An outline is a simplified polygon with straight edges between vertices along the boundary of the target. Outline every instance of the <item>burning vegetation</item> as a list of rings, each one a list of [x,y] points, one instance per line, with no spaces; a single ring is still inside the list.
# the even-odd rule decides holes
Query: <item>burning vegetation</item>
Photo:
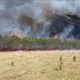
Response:
[[[14,36],[0,36],[0,49],[1,51],[10,50],[8,51],[12,50],[10,51],[23,50],[57,50],[55,49],[59,50],[74,49],[80,49],[80,40],[71,40],[73,41],[69,40],[61,40],[57,38],[45,39],[46,38],[42,39],[44,38],[38,38],[24,37],[17,36],[13,35]]]
[[[56,35],[57,34],[59,34],[60,40],[61,38],[64,39],[68,39],[66,38],[73,39],[71,38],[76,39],[80,39],[80,5],[79,1],[75,0],[67,1],[69,0],[45,0],[47,1],[43,0],[44,1],[40,0],[14,0],[16,1],[12,0],[2,0],[0,5],[0,35],[7,35],[11,34],[20,33],[25,36],[27,36],[39,38],[50,38]]]
[[[42,50],[65,49],[80,49],[80,12],[80,3],[76,3],[79,1],[75,0],[73,1],[61,0],[41,0],[21,0],[23,1],[15,0],[17,1],[11,0],[2,0],[4,1],[0,2],[4,4],[0,4],[0,36],[0,50]],[[10,36],[8,35],[11,34]],[[5,36],[6,35],[8,36]]]
[[[57,34],[52,38],[55,40],[59,40],[60,38],[58,34]]]

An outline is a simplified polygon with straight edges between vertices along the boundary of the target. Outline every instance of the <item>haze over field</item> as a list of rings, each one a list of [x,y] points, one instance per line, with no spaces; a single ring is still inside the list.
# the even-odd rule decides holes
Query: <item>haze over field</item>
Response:
[[[24,36],[41,37],[46,37],[48,38],[57,34],[59,35],[61,39],[69,38],[74,39],[80,39],[80,23],[79,25],[80,17],[79,19],[80,15],[80,1],[78,0],[0,0],[0,34],[3,35],[17,34],[26,35]],[[76,15],[77,19],[73,20],[71,17],[67,17],[65,16],[69,14],[69,15]],[[76,20],[77,20],[78,23],[76,23]],[[74,16],[72,17],[75,18]],[[69,19],[71,18],[71,20]]]

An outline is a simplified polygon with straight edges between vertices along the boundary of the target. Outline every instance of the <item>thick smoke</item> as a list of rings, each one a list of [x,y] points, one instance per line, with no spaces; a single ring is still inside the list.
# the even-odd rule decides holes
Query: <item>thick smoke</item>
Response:
[[[54,35],[58,34],[61,36],[59,37],[63,39],[70,38],[80,38],[80,25],[76,23],[75,19],[74,21],[72,20],[76,17],[73,16],[73,18],[69,16],[66,15],[75,15],[79,17],[80,17],[80,1],[78,0],[0,0],[0,34],[2,35],[19,34],[26,36],[39,37],[44,37],[48,38],[52,36],[56,36]]]

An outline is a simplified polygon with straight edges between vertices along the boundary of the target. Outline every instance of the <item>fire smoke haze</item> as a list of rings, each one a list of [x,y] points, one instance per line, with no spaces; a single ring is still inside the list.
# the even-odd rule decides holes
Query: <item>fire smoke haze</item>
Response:
[[[5,35],[16,34],[20,34],[25,36],[40,37],[44,37],[48,38],[57,34],[61,37],[60,38],[64,39],[66,38],[70,38],[74,39],[76,38],[80,38],[80,25],[75,23],[75,21],[69,22],[68,20],[68,23],[64,17],[68,14],[72,15],[76,15],[76,16],[80,17],[80,0],[0,0],[0,35]]]

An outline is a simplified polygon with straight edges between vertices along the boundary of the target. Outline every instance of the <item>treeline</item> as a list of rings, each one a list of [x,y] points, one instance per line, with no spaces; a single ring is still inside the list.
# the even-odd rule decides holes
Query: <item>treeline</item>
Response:
[[[58,49],[62,50],[67,49],[80,49],[80,40],[58,40],[60,39],[56,40],[52,39],[36,38],[26,37],[21,38],[13,35],[14,36],[0,36],[0,50],[2,51],[9,50],[13,50],[11,51],[15,50],[13,51],[20,50],[54,50]]]

